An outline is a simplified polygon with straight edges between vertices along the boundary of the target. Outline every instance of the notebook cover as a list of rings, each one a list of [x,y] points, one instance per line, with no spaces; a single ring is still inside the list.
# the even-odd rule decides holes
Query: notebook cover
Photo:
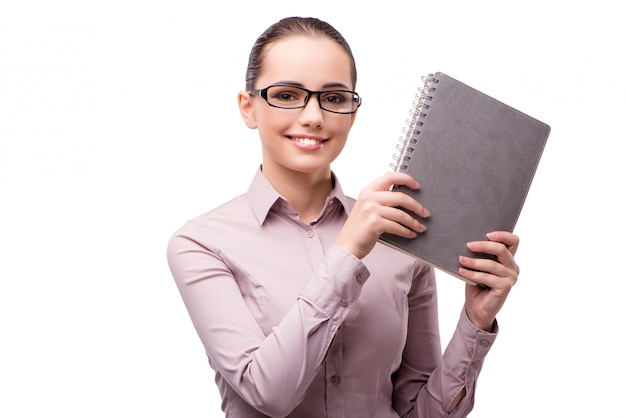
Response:
[[[486,239],[486,233],[497,230],[513,231],[523,206],[550,131],[548,125],[442,73],[435,73],[433,86],[435,90],[427,94],[433,98],[427,102],[429,108],[424,110],[423,125],[411,137],[418,142],[411,145],[413,151],[406,154],[402,169],[415,178],[422,187],[416,191],[400,186],[394,186],[392,190],[405,192],[411,195],[430,211],[431,217],[420,220],[428,229],[411,240],[390,234],[383,234],[379,241],[416,257],[451,275],[464,280],[458,273],[458,255],[478,256],[467,249],[466,242]]]

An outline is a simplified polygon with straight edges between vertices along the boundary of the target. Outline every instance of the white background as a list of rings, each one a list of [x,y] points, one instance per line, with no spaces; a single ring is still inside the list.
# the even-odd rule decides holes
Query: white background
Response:
[[[169,237],[183,222],[245,191],[261,159],[257,135],[243,125],[236,107],[236,92],[243,87],[247,56],[254,40],[270,24],[287,15],[313,15],[331,22],[350,41],[359,69],[358,92],[365,98],[346,149],[333,167],[351,196],[387,169],[422,74],[441,70],[552,125],[552,132],[516,230],[523,240],[517,257],[523,273],[500,317],[501,333],[482,369],[473,417],[529,417],[618,416],[623,409],[624,348],[620,344],[624,326],[624,166],[626,71],[624,60],[626,31],[616,2],[488,2],[362,2],[314,1],[302,6],[289,2],[238,1],[231,8],[206,1],[122,1],[92,2],[2,1],[0,10],[0,416],[5,417],[194,417],[221,416],[213,375],[168,270],[164,251]],[[440,274],[441,327],[445,344],[455,324],[463,301],[463,282]]]

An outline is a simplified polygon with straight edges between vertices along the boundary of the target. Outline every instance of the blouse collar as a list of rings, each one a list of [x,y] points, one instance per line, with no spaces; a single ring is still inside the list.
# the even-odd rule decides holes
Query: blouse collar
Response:
[[[259,167],[250,185],[247,193],[255,216],[259,224],[263,224],[271,209],[275,207],[282,211],[293,210],[285,198],[280,195],[273,187],[262,172],[261,167]],[[353,201],[345,195],[337,178],[332,172],[334,186],[326,200],[324,211],[328,210],[330,201],[336,200],[341,203],[344,210],[349,213],[353,205]],[[324,213],[322,213],[319,218],[321,219]]]

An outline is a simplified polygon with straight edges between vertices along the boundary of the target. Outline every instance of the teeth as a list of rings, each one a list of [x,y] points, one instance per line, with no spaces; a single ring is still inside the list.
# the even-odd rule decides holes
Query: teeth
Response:
[[[322,141],[312,139],[310,138],[299,138],[293,137],[292,140],[304,145],[315,145],[320,143]]]

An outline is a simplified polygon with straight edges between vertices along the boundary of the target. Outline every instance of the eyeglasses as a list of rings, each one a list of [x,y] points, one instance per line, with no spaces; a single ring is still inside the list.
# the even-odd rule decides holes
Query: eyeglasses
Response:
[[[355,92],[347,90],[329,90],[315,91],[287,84],[275,84],[262,89],[249,90],[249,93],[254,96],[261,96],[270,106],[285,109],[291,109],[304,108],[312,94],[317,95],[319,105],[321,109],[334,113],[345,114],[351,114],[356,112],[362,101],[359,95]]]

